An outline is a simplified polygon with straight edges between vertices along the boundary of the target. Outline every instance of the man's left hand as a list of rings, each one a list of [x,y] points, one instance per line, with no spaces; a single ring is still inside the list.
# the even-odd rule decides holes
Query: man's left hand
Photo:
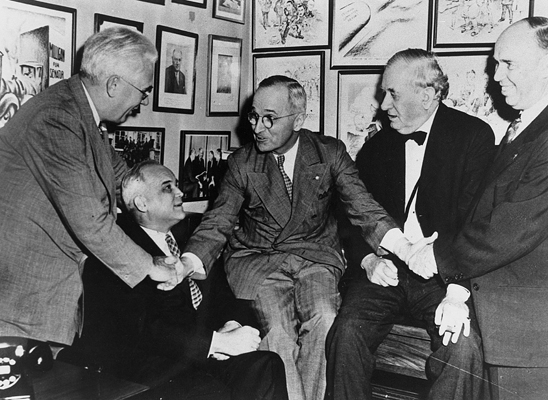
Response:
[[[468,338],[470,331],[470,327],[469,308],[465,302],[469,296],[468,290],[458,285],[451,284],[448,288],[446,296],[438,306],[435,315],[435,324],[439,326],[439,333],[443,338],[443,345],[447,346],[450,339],[453,343],[457,343],[459,337],[462,330],[464,336]]]

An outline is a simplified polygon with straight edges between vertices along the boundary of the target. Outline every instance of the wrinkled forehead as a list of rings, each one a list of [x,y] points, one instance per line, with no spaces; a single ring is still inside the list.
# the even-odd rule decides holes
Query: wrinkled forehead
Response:
[[[152,165],[144,169],[142,173],[146,184],[158,184],[160,185],[165,182],[169,181],[173,181],[177,180],[171,170],[166,167],[162,165]]]
[[[259,88],[256,92],[253,98],[253,104],[252,106],[255,111],[260,113],[267,112],[273,112],[279,114],[283,113],[287,109],[289,108],[289,93],[287,88],[280,85],[263,88]]]

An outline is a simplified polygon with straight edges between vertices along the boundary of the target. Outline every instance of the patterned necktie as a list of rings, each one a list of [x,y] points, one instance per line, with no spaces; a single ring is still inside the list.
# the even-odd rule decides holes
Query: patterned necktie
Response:
[[[202,300],[202,295],[200,290],[197,284],[192,279],[188,278],[188,282],[190,290],[192,300],[192,304],[195,309],[197,309],[199,305]],[[173,256],[180,258],[181,255],[180,250],[177,244],[170,234],[167,233],[165,239],[168,245],[169,249]]]
[[[286,173],[283,166],[285,159],[285,155],[281,155],[277,157],[277,163],[283,178],[290,200],[292,200],[292,183],[290,179]]]
[[[508,144],[512,142],[515,138],[520,125],[522,121],[521,120],[521,116],[520,116],[512,122],[508,128],[504,138],[504,143]]]

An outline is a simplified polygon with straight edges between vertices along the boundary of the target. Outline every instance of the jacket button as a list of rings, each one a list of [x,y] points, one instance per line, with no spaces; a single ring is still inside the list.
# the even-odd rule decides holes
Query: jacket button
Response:
[[[478,291],[479,289],[479,285],[476,283],[475,282],[472,286],[473,290]]]
[[[449,283],[451,280],[451,278],[450,277],[446,277],[445,280],[445,282]]]

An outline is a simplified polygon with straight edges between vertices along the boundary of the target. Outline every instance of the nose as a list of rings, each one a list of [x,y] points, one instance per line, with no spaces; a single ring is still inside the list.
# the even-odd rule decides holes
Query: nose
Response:
[[[252,124],[253,131],[257,133],[262,131],[266,129],[262,121],[262,118],[259,117],[254,127]]]
[[[504,75],[503,68],[500,64],[497,64],[495,67],[495,71],[493,79],[497,82],[499,82],[503,79]]]
[[[174,188],[174,192],[176,197],[183,197],[183,193],[179,188],[175,186]]]
[[[381,104],[381,108],[383,111],[387,111],[390,107],[392,103],[392,101],[391,97],[387,92],[384,96],[384,97]]]

